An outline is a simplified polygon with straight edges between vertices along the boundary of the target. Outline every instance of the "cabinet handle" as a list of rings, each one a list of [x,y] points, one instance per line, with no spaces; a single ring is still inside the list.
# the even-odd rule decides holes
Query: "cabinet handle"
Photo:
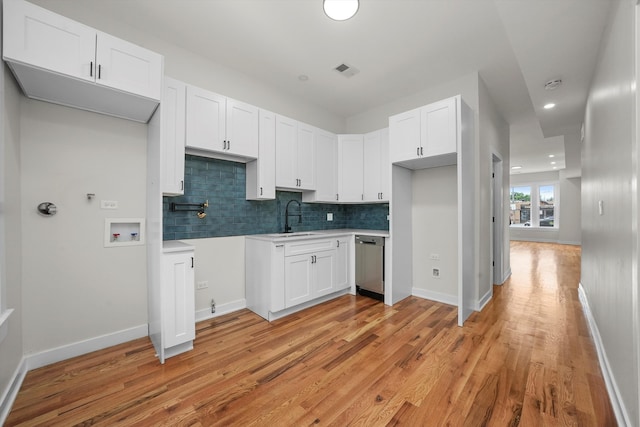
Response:
[[[184,180],[181,180],[181,190],[184,191]]]
[[[282,247],[284,247],[284,244],[282,244],[274,246],[277,248]]]
[[[191,268],[194,268],[194,257],[191,257]]]
[[[416,155],[419,156],[420,154],[420,147],[417,147],[416,150]]]
[[[361,194],[361,200],[364,200],[364,194]]]
[[[264,195],[263,194],[263,187],[260,187],[260,196]]]
[[[101,64],[99,64],[98,67],[98,79],[101,79]]]
[[[420,147],[420,155],[423,156],[423,147]]]
[[[336,201],[340,200],[339,199],[339,195],[340,194],[336,193]]]
[[[337,240],[337,245],[338,249],[340,246],[340,242],[341,241]]]
[[[93,61],[91,61],[90,64],[90,77],[93,77]]]
[[[227,150],[230,150],[230,141],[227,141]]]

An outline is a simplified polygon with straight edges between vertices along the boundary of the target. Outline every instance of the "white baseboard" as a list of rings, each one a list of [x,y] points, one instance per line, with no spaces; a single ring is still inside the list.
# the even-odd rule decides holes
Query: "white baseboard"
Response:
[[[208,308],[196,311],[195,316],[196,323],[205,320],[206,320],[220,316],[243,309],[247,307],[246,299],[240,299],[232,302],[216,305],[216,312],[212,314],[210,308]]]
[[[493,294],[493,290],[491,286],[491,289],[477,302],[476,307],[476,311],[481,311],[492,298]]]
[[[510,241],[526,241],[530,242],[547,243],[558,243],[557,239],[540,238],[534,237],[530,238],[528,237],[523,237],[517,236],[519,237],[510,237]]]
[[[579,241],[558,241],[557,243],[561,244],[570,245],[581,246],[581,242]]]
[[[458,300],[457,296],[427,290],[419,288],[413,287],[412,290],[412,295],[418,297],[439,302],[450,305],[457,306],[458,304]]]
[[[27,368],[29,370],[36,369],[54,363],[74,357],[144,337],[148,336],[148,325],[144,324],[139,326],[111,333],[66,345],[36,353],[25,355]]]
[[[26,360],[23,356],[9,383],[3,392],[0,399],[0,425],[4,425],[5,422],[9,414],[16,397],[20,389],[28,370]]]
[[[580,282],[578,290],[580,301],[583,307],[584,313],[587,319],[590,331],[593,338],[605,383],[616,418],[618,425],[622,427],[627,426],[632,426],[631,420],[622,400],[620,392],[612,372],[600,334],[594,317],[591,311],[586,293]]]

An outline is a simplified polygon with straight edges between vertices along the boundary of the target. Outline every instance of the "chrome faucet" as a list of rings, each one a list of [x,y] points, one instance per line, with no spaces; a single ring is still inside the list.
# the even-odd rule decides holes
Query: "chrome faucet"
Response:
[[[291,227],[288,220],[290,215],[291,216],[297,216],[299,219],[298,223],[302,223],[302,211],[300,202],[294,199],[291,199],[287,204],[285,210],[285,220],[284,233],[290,233],[291,231]],[[289,205],[293,202],[295,202],[298,206],[299,210],[299,214],[289,214]]]

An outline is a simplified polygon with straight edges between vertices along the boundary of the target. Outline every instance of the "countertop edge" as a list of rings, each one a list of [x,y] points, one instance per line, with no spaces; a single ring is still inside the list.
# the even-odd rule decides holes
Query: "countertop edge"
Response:
[[[313,230],[309,231],[313,235],[288,236],[284,237],[272,236],[269,234],[247,235],[244,237],[248,239],[277,242],[296,241],[306,239],[312,239],[333,237],[345,235],[364,235],[389,238],[390,236],[389,231],[383,230],[353,229],[332,229],[330,230]]]

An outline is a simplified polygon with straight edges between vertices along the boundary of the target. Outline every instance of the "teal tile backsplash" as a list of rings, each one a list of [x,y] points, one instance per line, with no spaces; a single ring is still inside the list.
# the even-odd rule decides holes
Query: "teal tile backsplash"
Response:
[[[246,177],[245,164],[190,155],[187,154],[185,164],[185,195],[175,197],[163,197],[163,240],[171,240],[276,233],[284,231],[284,213],[287,202],[292,199],[298,200],[302,207],[302,222],[298,223],[298,217],[290,217],[289,221],[293,231],[350,228],[388,230],[388,204],[341,205],[331,204],[301,203],[301,193],[281,191],[276,191],[276,200],[262,201],[245,201]],[[170,212],[170,202],[181,203],[202,203],[206,200],[210,201],[204,219],[199,219],[194,212]],[[290,207],[290,213],[297,213],[297,205],[293,202]],[[333,213],[333,221],[326,221],[326,213]]]

